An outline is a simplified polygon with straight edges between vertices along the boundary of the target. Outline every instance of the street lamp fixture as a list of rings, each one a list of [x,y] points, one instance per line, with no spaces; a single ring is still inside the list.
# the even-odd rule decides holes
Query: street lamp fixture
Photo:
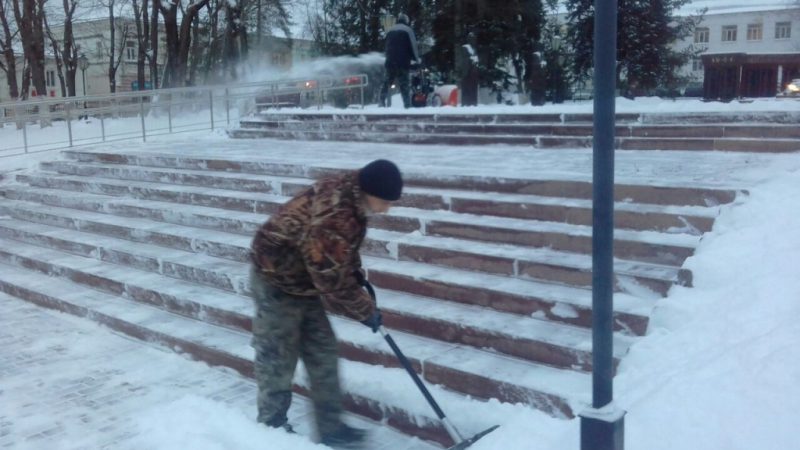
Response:
[[[86,69],[88,68],[90,64],[85,54],[81,54],[78,60],[78,68],[82,71],[83,91],[83,96],[86,96],[86,92],[85,73]]]
[[[81,54],[78,60],[78,67],[82,72],[83,95],[84,99],[83,106],[84,112],[86,109],[86,103],[85,99],[86,95],[86,87],[85,72],[87,68],[88,68],[90,64],[85,54]],[[88,114],[83,114],[80,118],[88,119]]]
[[[396,22],[396,18],[394,15],[390,14],[384,14],[381,18],[381,23],[383,27],[384,31],[384,33],[388,32],[390,28],[394,26]]]

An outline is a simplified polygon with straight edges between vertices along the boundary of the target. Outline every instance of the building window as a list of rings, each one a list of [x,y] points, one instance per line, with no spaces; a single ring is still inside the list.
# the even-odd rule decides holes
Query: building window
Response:
[[[747,28],[747,41],[761,41],[763,36],[763,28],[762,24],[749,24]]]
[[[708,43],[710,34],[709,28],[705,27],[700,27],[695,29],[694,39],[694,43]]]
[[[272,65],[277,66],[283,66],[287,65],[287,61],[286,54],[282,53],[274,53],[271,55],[271,59]]]
[[[133,62],[137,61],[137,52],[136,45],[135,41],[126,41],[125,56],[126,61]]]
[[[692,61],[692,70],[696,72],[705,70],[703,68],[702,58],[694,58]]]
[[[56,85],[56,78],[55,71],[51,70],[47,71],[46,72],[46,86],[51,87],[57,86]]]
[[[734,26],[722,26],[722,42],[732,42],[737,40],[737,26],[733,25]]]
[[[775,29],[775,39],[787,39],[791,38],[791,22],[777,22]]]

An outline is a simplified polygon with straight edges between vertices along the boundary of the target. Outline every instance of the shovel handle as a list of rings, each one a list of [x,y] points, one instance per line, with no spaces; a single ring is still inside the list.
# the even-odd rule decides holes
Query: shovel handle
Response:
[[[458,431],[452,424],[446,416],[425,385],[413,368],[410,362],[400,349],[392,337],[385,328],[381,324],[379,331],[391,348],[402,365],[406,370],[425,398],[440,420],[442,420],[448,433],[455,442],[462,442],[464,439]],[[363,284],[369,294],[377,304],[376,295],[373,287],[368,281],[364,280]]]

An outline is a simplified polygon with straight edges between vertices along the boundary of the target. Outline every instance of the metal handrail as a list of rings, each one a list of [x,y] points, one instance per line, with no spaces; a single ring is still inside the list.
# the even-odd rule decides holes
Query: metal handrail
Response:
[[[363,108],[365,101],[365,87],[370,83],[366,74],[333,77],[297,78],[245,83],[126,92],[107,95],[93,95],[52,99],[40,99],[0,103],[0,128],[10,123],[17,125],[17,131],[22,134],[22,145],[13,146],[0,149],[0,157],[116,140],[111,138],[125,136],[121,139],[141,138],[145,142],[148,136],[216,128],[219,123],[225,122],[227,127],[231,122],[231,109],[235,110],[240,117],[264,107],[279,107],[284,104],[276,100],[290,96],[308,97],[294,106],[312,106],[321,107],[328,93],[350,89]],[[31,123],[43,125],[63,120],[66,124],[65,137],[56,142],[34,143],[36,134],[28,135],[28,128]],[[105,119],[112,117],[139,117],[141,121],[140,133],[131,131],[115,134],[106,133]],[[91,117],[100,121],[99,135],[87,138],[73,135],[73,121]],[[188,110],[201,114],[201,119],[190,123],[173,123],[175,119],[186,118],[175,115],[175,111]],[[166,128],[161,120],[164,114],[168,120]],[[169,133],[154,133],[165,130]]]

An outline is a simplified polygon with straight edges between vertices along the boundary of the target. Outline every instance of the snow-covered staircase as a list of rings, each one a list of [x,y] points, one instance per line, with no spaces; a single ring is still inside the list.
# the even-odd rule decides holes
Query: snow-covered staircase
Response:
[[[43,163],[39,172],[16,175],[17,183],[0,186],[0,291],[46,306],[90,318],[131,336],[169,346],[200,360],[253,376],[248,331],[253,307],[248,296],[248,248],[253,233],[280,204],[317,177],[335,170],[327,167],[237,159],[197,157],[181,153],[66,151],[64,160]],[[524,403],[558,417],[572,417],[590,390],[591,327],[591,184],[577,181],[530,180],[406,173],[407,190],[400,206],[385,216],[372,217],[362,260],[377,291],[387,327],[444,404],[462,404],[464,397]],[[615,355],[617,362],[646,327],[653,303],[675,283],[690,285],[692,274],[681,268],[704,232],[710,230],[719,205],[733,201],[735,191],[618,184],[616,211]],[[420,397],[399,398],[383,380],[405,376],[382,339],[352,320],[336,317],[332,320],[340,342],[348,409],[422,438],[448,445],[450,439]],[[467,433],[492,424],[488,422],[461,424]],[[299,393],[307,388],[302,376],[295,379]]]
[[[239,138],[271,138],[301,140],[328,140],[457,145],[507,144],[541,148],[590,148],[592,144],[592,115],[583,113],[548,114],[544,113],[469,114],[448,112],[438,113],[434,109],[427,108],[409,113],[360,113],[357,109],[334,114],[328,112],[267,110],[241,120],[239,128],[228,131],[231,136]],[[747,152],[790,152],[800,150],[800,130],[796,125],[800,116],[793,112],[766,112],[757,114],[736,112],[726,113],[618,113],[616,120],[616,148],[622,150],[742,151]]]

